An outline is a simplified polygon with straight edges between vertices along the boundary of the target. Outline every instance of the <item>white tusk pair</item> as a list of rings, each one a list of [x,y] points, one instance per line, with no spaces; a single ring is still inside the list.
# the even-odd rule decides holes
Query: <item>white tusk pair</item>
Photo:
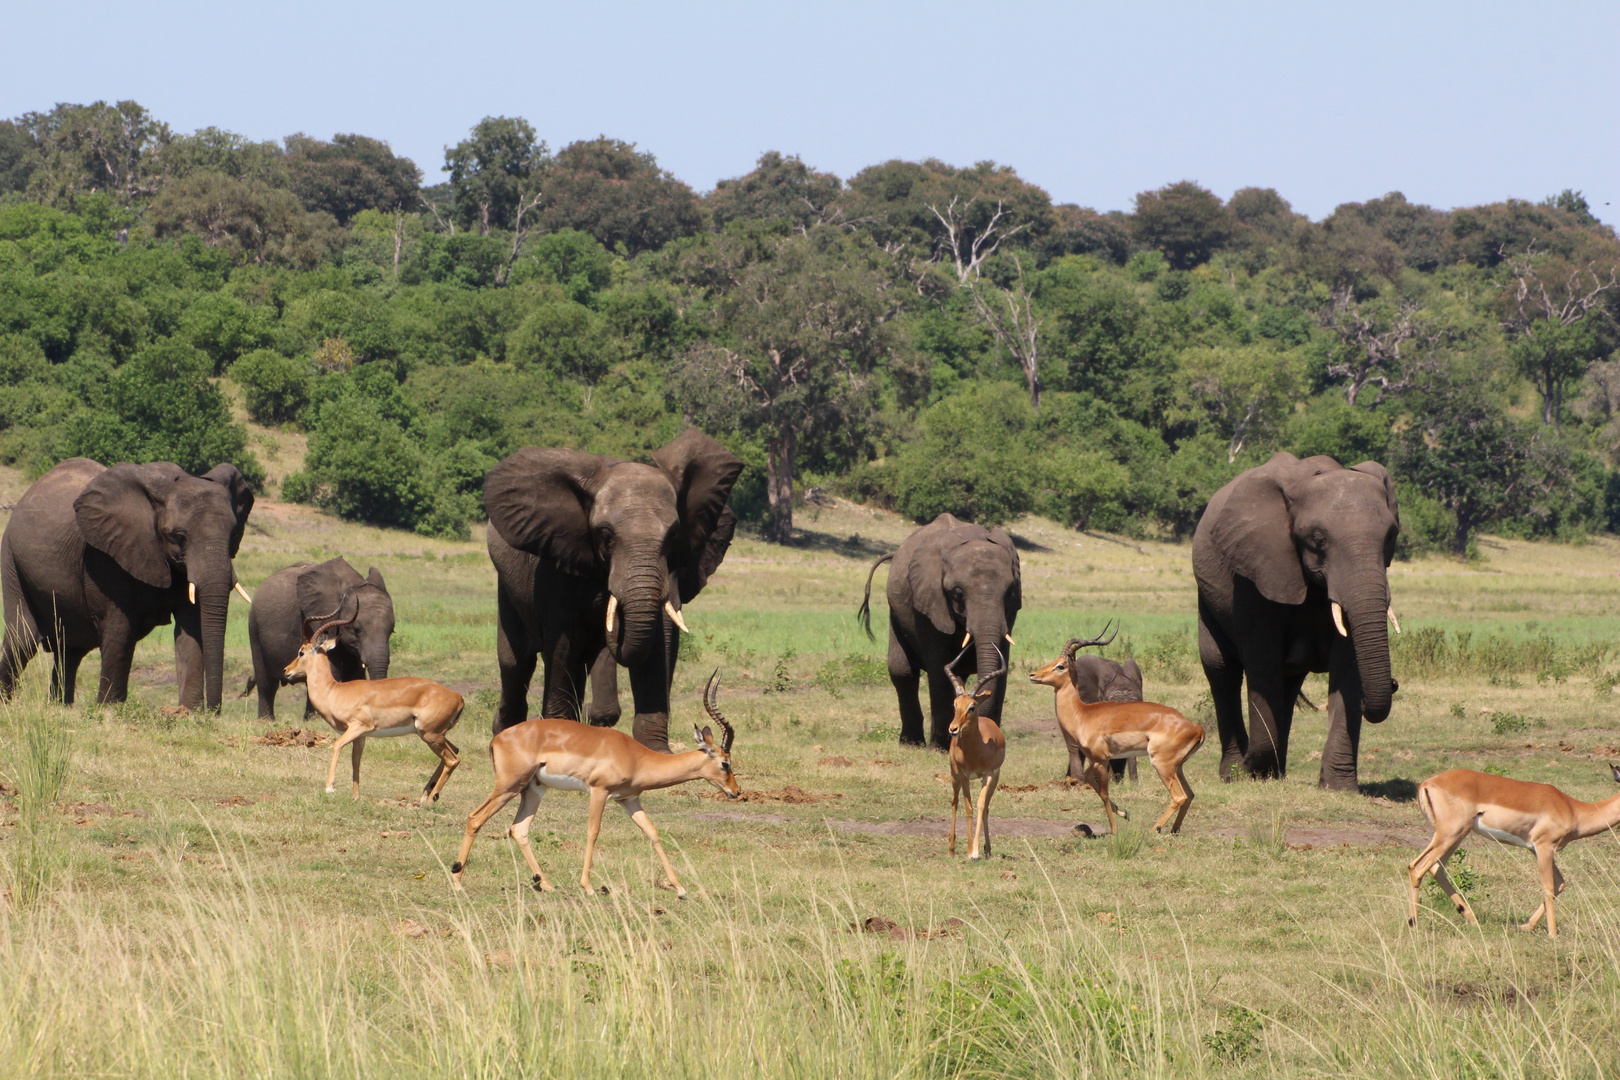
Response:
[[[665,612],[682,633],[691,633],[685,622],[679,610],[674,608],[671,601],[666,600],[664,607]]]
[[[1331,602],[1331,612],[1334,624],[1340,636],[1348,636],[1344,620],[1342,607],[1337,601]]]
[[[252,599],[242,586],[238,580],[233,586],[236,592],[251,606]]]
[[[188,582],[188,597],[191,604],[195,605],[196,601],[196,586],[194,582]]]
[[[606,614],[606,631],[609,638],[613,637],[618,602],[616,597],[610,593]]]
[[[1387,615],[1397,634],[1402,633],[1398,619],[1393,611],[1392,605],[1387,609]]]

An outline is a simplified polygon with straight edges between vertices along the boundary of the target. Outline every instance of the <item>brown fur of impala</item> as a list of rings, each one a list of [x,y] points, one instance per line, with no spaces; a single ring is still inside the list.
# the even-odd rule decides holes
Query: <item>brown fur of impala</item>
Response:
[[[1533,930],[1545,912],[1550,936],[1557,936],[1554,900],[1563,890],[1566,882],[1554,862],[1555,854],[1573,841],[1601,834],[1620,826],[1620,794],[1594,804],[1572,798],[1551,785],[1516,780],[1461,768],[1436,774],[1419,785],[1418,803],[1436,830],[1428,846],[1408,865],[1409,925],[1417,923],[1419,886],[1424,875],[1430,872],[1469,924],[1479,924],[1470,906],[1446,873],[1444,863],[1472,831],[1505,843],[1529,848],[1537,858],[1543,900],[1521,930]],[[1610,765],[1612,778],[1620,784],[1620,766]]]
[[[508,834],[518,843],[538,890],[553,890],[530,845],[527,832],[546,788],[586,791],[590,797],[586,843],[580,886],[591,893],[590,873],[604,809],[609,800],[616,802],[648,838],[669,882],[680,898],[686,895],[662,847],[657,831],[639,802],[641,793],[701,779],[708,780],[732,799],[742,794],[729,760],[734,731],[714,705],[719,675],[716,669],[704,692],[704,706],[724,735],[718,746],[709,727],[693,729],[699,749],[670,755],[648,749],[623,732],[566,719],[532,718],[502,730],[490,742],[496,782],[492,795],[468,816],[464,837],[450,873],[457,891],[477,832],[506,803],[521,793],[522,801]]]
[[[1030,681],[1055,688],[1057,717],[1066,737],[1081,750],[1089,783],[1101,798],[1112,834],[1117,831],[1115,816],[1127,816],[1115,806],[1108,793],[1110,758],[1147,756],[1171,795],[1171,802],[1152,827],[1159,832],[1173,816],[1172,833],[1178,832],[1194,797],[1182,767],[1205,740],[1205,729],[1169,706],[1148,702],[1083,702],[1069,674],[1078,648],[1107,644],[1114,639],[1098,637],[1088,640],[1070,639],[1061,658],[1030,674]]]
[[[418,802],[420,808],[436,800],[459,762],[459,751],[446,736],[458,721],[465,704],[460,694],[436,682],[418,676],[338,682],[327,654],[336,644],[336,637],[327,637],[326,632],[353,620],[326,622],[311,635],[282,673],[285,683],[305,682],[311,706],[340,734],[334,743],[325,792],[334,794],[338,757],[344,746],[351,746],[352,770],[352,798],[359,798],[360,766],[365,738],[417,734],[440,759]]]
[[[990,701],[995,689],[994,680],[1006,674],[1005,659],[1000,669],[981,679],[975,693],[970,694],[953,669],[966,653],[966,648],[945,670],[956,691],[953,706],[953,717],[948,728],[950,737],[949,756],[952,784],[952,814],[947,854],[955,854],[957,812],[960,800],[967,801],[969,821],[969,860],[978,860],[991,854],[988,807],[999,782],[999,774],[1005,760],[1006,740],[1000,726],[994,719],[979,714],[979,708]],[[983,778],[977,807],[972,798],[970,781]]]

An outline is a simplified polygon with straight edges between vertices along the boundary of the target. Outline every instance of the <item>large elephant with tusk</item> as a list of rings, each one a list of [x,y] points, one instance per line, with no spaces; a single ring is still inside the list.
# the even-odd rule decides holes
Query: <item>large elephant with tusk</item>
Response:
[[[681,609],[699,593],[723,560],[736,524],[727,502],[744,462],[694,428],[652,454],[652,465],[565,449],[523,449],[502,461],[488,475],[483,492],[490,525],[486,544],[498,575],[497,653],[502,691],[494,724],[496,732],[528,718],[527,693],[538,659],[545,661],[541,716],[581,718],[587,671],[593,688],[586,720],[609,727],[619,721],[618,666],[628,668],[635,710],[632,735],[646,747],[668,753],[669,694],[679,650],[677,633],[688,629]]]
[[[1387,471],[1375,461],[1346,468],[1325,455],[1302,460],[1281,452],[1261,466],[1248,470],[1214,494],[1199,523],[1192,548],[1198,595],[1200,655],[1212,695],[1222,747],[1220,774],[1230,780],[1234,765],[1259,778],[1285,775],[1293,709],[1307,672],[1326,672],[1329,677],[1329,728],[1318,783],[1328,789],[1357,791],[1357,760],[1363,718],[1376,724],[1387,718],[1399,683],[1392,677],[1388,625],[1395,622],[1387,573],[1400,527],[1395,490]],[[1249,724],[1246,731],[1241,701],[1246,678]]]
[[[898,697],[901,744],[922,746],[925,737],[918,689],[923,675],[928,676],[930,705],[929,740],[936,749],[948,750],[955,693],[952,676],[977,672],[982,681],[1007,664],[1013,643],[1011,634],[1021,603],[1021,572],[1018,554],[1009,533],[941,515],[909,536],[895,553],[880,557],[872,567],[858,614],[870,639],[871,578],[879,566],[892,560],[887,585],[890,631],[887,667]],[[1006,681],[997,678],[990,701],[978,714],[1000,721]]]
[[[88,458],[70,458],[51,469],[19,498],[0,544],[0,591],[4,598],[5,633],[0,655],[0,692],[9,696],[21,671],[40,647],[54,654],[52,696],[72,704],[78,667],[89,650],[100,649],[99,703],[125,701],[135,644],[157,627],[173,620],[179,704],[190,709],[220,708],[227,609],[232,590],[243,593],[232,568],[254,500],[248,481],[234,465],[220,464],[200,478],[171,463],[121,464],[108,468]]]

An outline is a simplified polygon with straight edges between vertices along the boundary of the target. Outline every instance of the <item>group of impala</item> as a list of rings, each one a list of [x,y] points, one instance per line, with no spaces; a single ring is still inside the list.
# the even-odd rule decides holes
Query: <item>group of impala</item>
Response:
[[[729,757],[735,732],[717,708],[718,670],[704,687],[703,705],[722,735],[717,743],[712,728],[694,726],[695,750],[669,755],[650,750],[622,732],[565,719],[531,719],[498,732],[490,744],[496,782],[491,796],[470,813],[451,875],[458,891],[472,844],[482,826],[514,797],[521,801],[509,834],[518,844],[538,890],[553,890],[528,840],[529,825],[547,788],[588,792],[589,816],[580,886],[591,892],[590,872],[604,809],[610,800],[618,804],[649,840],[672,889],[686,895],[640,800],[641,793],[706,779],[732,799],[742,794]],[[1471,833],[1532,850],[1537,859],[1543,900],[1522,929],[1533,930],[1545,913],[1549,934],[1557,935],[1555,900],[1566,884],[1553,858],[1566,844],[1620,827],[1620,794],[1593,804],[1574,799],[1553,786],[1455,768],[1427,779],[1418,790],[1418,804],[1435,829],[1432,840],[1408,866],[1409,921],[1415,925],[1421,879],[1431,873],[1467,921],[1478,924],[1473,911],[1445,871],[1445,862]],[[459,762],[459,751],[446,737],[465,707],[460,693],[419,676],[338,682],[328,655],[349,618],[325,621],[310,634],[284,672],[285,681],[306,683],[311,705],[337,731],[325,791],[333,793],[340,750],[351,746],[353,795],[358,799],[360,761],[365,738],[418,734],[441,759],[423,790],[419,806],[436,800]],[[1204,742],[1205,730],[1169,706],[1147,702],[1084,702],[1071,675],[1078,649],[1112,643],[1111,635],[1069,640],[1059,658],[1029,674],[1030,682],[1053,687],[1061,734],[1085,762],[1082,778],[1100,798],[1112,834],[1124,813],[1109,796],[1110,761],[1145,756],[1169,792],[1170,802],[1153,827],[1178,832],[1194,798],[1183,767]],[[949,755],[953,802],[947,851],[955,855],[957,809],[967,801],[970,860],[990,855],[989,805],[1005,760],[1006,741],[997,721],[979,711],[993,696],[994,680],[1007,676],[1006,660],[970,692],[955,671],[967,647],[947,669],[955,691]],[[1620,784],[1620,766],[1610,765],[1612,778]],[[976,779],[981,787],[976,801],[970,785]]]

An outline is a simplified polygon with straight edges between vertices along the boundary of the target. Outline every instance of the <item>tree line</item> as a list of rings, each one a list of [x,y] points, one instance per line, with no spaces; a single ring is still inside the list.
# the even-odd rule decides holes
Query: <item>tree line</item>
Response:
[[[307,431],[307,459],[278,492],[356,520],[455,536],[480,517],[481,479],[498,459],[524,445],[564,445],[639,459],[694,422],[749,461],[733,505],[769,539],[792,539],[794,502],[816,488],[891,506],[920,521],[945,511],[988,524],[1039,511],[1077,528],[1184,537],[1220,484],[1280,450],[1386,463],[1399,480],[1406,548],[1466,552],[1481,526],[1534,537],[1620,528],[1620,245],[1578,192],[1441,211],[1390,192],[1310,222],[1272,188],[1244,187],[1225,200],[1190,180],[1138,194],[1129,213],[1060,204],[1005,164],[886,161],[844,179],[777,151],[700,195],[635,145],[603,136],[552,150],[525,119],[487,116],[446,152],[438,185],[383,141],[351,133],[259,143],[214,127],[182,135],[130,102],[69,105],[0,122],[0,459],[37,474],[65,456],[174,461],[198,471],[230,459],[263,487],[265,474],[230,406],[237,397],[255,422]]]

